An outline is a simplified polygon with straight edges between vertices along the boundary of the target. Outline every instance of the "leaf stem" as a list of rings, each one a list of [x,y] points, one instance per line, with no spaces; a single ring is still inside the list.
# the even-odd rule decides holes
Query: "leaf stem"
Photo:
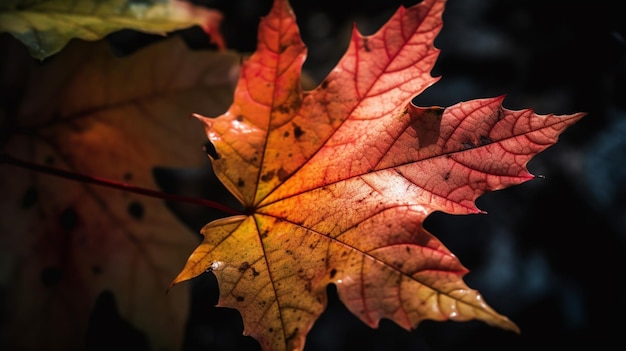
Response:
[[[67,171],[52,167],[36,164],[31,162],[18,159],[4,153],[0,153],[0,164],[7,164],[34,171],[67,179],[87,183],[93,184],[144,195],[169,201],[173,201],[193,204],[216,209],[231,215],[241,215],[243,213],[220,203],[205,199],[167,193],[150,189],[138,187],[134,185],[103,178],[86,175]]]

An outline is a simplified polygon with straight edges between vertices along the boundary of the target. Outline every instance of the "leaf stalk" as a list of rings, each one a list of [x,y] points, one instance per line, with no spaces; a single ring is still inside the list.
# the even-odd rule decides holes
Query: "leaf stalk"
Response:
[[[168,201],[173,201],[198,205],[215,209],[230,215],[241,215],[243,213],[220,203],[211,200],[168,193],[151,189],[139,187],[131,184],[116,181],[104,178],[77,173],[38,164],[27,161],[21,160],[4,153],[0,153],[0,164],[6,164],[38,172],[80,182],[98,185],[143,195]]]

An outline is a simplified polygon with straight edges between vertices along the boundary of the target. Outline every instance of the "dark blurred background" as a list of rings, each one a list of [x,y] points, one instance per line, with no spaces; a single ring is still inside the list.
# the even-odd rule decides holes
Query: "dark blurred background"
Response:
[[[488,215],[464,216],[433,214],[425,224],[471,271],[465,279],[469,286],[480,291],[493,308],[512,319],[522,330],[521,336],[476,322],[425,322],[411,333],[386,320],[374,331],[351,315],[338,300],[334,288],[329,287],[329,307],[309,333],[305,350],[384,350],[441,351],[465,349],[476,350],[531,350],[535,348],[593,347],[597,349],[623,344],[622,328],[626,305],[621,288],[626,258],[626,36],[624,14],[618,8],[619,2],[595,1],[449,0],[444,15],[444,26],[435,43],[442,52],[432,74],[443,78],[415,100],[415,104],[448,106],[461,101],[507,94],[503,106],[511,109],[534,108],[537,113],[567,114],[586,111],[589,115],[566,131],[557,144],[535,158],[529,165],[530,172],[546,177],[484,196],[476,202]],[[374,33],[401,4],[410,5],[417,1],[316,1],[292,0],[292,5],[309,51],[304,70],[318,83],[334,66],[345,51],[353,22],[365,35]],[[194,291],[184,350],[261,350],[255,340],[242,335],[242,322],[237,311],[214,307],[218,294],[215,278],[209,272],[192,281]],[[271,0],[208,0],[195,2],[224,12],[223,32],[229,48],[249,53],[255,49],[258,20],[270,10]],[[203,189],[207,197],[220,199],[227,195],[207,172],[189,173],[187,187]],[[220,214],[175,204],[171,206],[196,231]],[[192,45],[203,45],[195,30],[183,33]],[[167,183],[168,172],[156,172],[163,183]]]

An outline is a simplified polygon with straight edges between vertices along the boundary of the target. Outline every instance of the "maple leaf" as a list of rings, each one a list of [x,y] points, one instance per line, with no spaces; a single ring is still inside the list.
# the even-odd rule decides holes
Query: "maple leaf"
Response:
[[[479,195],[533,179],[526,166],[532,157],[557,141],[559,133],[582,117],[582,113],[560,116],[535,114],[530,110],[512,111],[502,107],[503,97],[466,101],[447,108],[413,106],[410,100],[438,80],[430,75],[439,51],[432,44],[442,25],[443,0],[426,0],[410,8],[401,7],[377,33],[366,37],[354,29],[347,52],[323,82],[311,91],[303,91],[298,82],[306,51],[287,0],[275,0],[272,10],[260,23],[257,50],[243,65],[231,108],[217,119],[199,116],[216,151],[212,160],[217,176],[245,207],[245,214],[213,221],[203,228],[204,242],[192,253],[173,285],[209,270],[216,274],[220,289],[219,306],[235,308],[242,313],[244,333],[258,339],[263,350],[302,350],[307,333],[326,306],[326,285],[335,283],[340,300],[367,325],[374,327],[385,317],[408,329],[414,328],[423,320],[479,320],[507,330],[518,331],[518,326],[489,307],[478,292],[468,287],[461,279],[468,271],[446,247],[423,227],[424,219],[435,210],[455,214],[481,213],[474,203]]]
[[[58,52],[73,38],[88,40],[98,40],[115,31],[126,29],[131,29],[154,34],[161,34],[197,25],[201,26],[204,30],[218,46],[225,47],[218,28],[223,16],[218,11],[207,9],[181,0],[145,0],[140,2],[125,0],[83,0],[79,1],[65,0],[8,0],[0,4],[0,32],[8,32],[27,46],[32,56],[39,59],[43,59]]]
[[[0,349],[40,350],[44,349],[83,350],[86,330],[97,301],[109,301],[107,313],[115,306],[121,318],[146,334],[147,340],[155,350],[179,349],[188,312],[188,289],[166,293],[166,288],[188,254],[200,239],[174,216],[161,200],[50,176],[2,163],[0,167],[0,248],[2,304],[3,315]],[[3,72],[0,86],[5,94],[14,93],[15,99],[4,101],[0,139],[2,162],[6,155],[33,163],[82,174],[95,175],[152,189],[157,187],[152,174],[154,167],[192,167],[208,162],[200,147],[206,140],[195,119],[187,118],[189,105],[212,114],[222,112],[231,102],[240,56],[231,52],[191,51],[178,36],[146,47],[127,57],[116,57],[107,43],[74,41],[53,60],[42,64],[30,58],[23,46],[7,36],[10,41],[1,66]]]

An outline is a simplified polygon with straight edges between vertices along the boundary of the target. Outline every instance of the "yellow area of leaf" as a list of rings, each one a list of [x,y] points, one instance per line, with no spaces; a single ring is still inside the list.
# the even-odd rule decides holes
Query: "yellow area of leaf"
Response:
[[[260,22],[257,51],[243,64],[233,103],[226,113],[216,118],[200,117],[217,154],[212,160],[217,175],[246,208],[246,215],[217,220],[203,227],[204,241],[192,254],[174,284],[190,279],[208,270],[215,273],[221,290],[218,306],[235,308],[242,313],[245,333],[257,339],[264,351],[303,350],[306,334],[326,306],[326,286],[335,283],[339,296],[348,309],[368,325],[375,328],[384,317],[409,330],[424,320],[480,321],[519,333],[519,327],[487,305],[479,292],[468,287],[462,279],[467,270],[445,246],[422,226],[425,218],[435,210],[455,214],[481,213],[474,203],[479,195],[533,179],[525,165],[535,155],[556,142],[559,134],[584,114],[538,116],[530,110],[513,111],[502,108],[502,97],[468,101],[446,108],[421,108],[411,104],[411,99],[438,80],[430,75],[439,51],[432,44],[441,27],[445,0],[425,0],[410,8],[401,7],[377,33],[367,37],[354,30],[346,54],[318,87],[304,92],[298,83],[306,51],[287,0],[275,0],[272,11]]]
[[[152,349],[173,350],[180,348],[188,309],[188,289],[165,293],[169,283],[190,251],[198,242],[198,238],[168,210],[162,201],[138,195],[35,173],[3,164],[0,168],[0,283],[2,287],[3,325],[0,346],[28,350],[83,350],[89,320],[98,298],[112,293],[118,316],[146,335]],[[1,151],[17,158],[78,173],[94,175],[153,189],[158,188],[152,176],[153,167],[196,167],[207,161],[202,146],[206,139],[195,119],[189,118],[190,110],[218,113],[230,104],[240,56],[227,52],[191,51],[178,36],[161,41],[124,58],[115,57],[105,42],[73,42],[54,60],[43,65],[30,58],[22,46],[10,37],[11,41],[1,66],[3,91],[16,93],[3,109]]]
[[[92,41],[100,39],[113,32],[123,29],[129,29],[156,34],[161,34],[198,25],[211,35],[212,40],[223,48],[224,44],[218,29],[222,16],[218,11],[207,9],[181,0],[147,0],[143,1],[121,0],[46,0],[34,1],[24,0],[5,3],[0,5],[0,32],[8,32],[27,46],[32,56],[39,59],[43,59],[58,52],[73,38]]]

